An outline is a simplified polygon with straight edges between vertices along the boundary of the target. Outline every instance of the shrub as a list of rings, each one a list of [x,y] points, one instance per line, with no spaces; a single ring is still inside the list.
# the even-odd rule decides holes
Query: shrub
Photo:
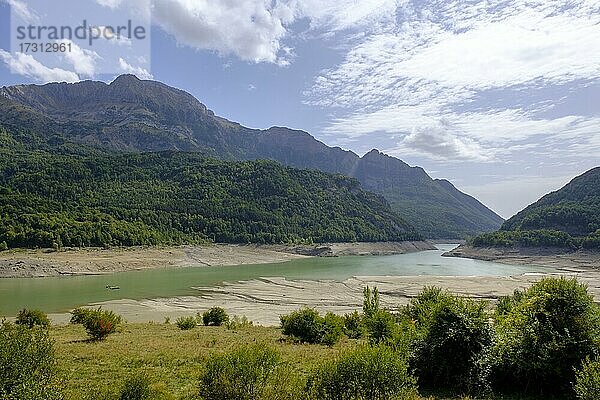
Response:
[[[600,360],[592,361],[588,358],[583,364],[580,370],[576,372],[576,378],[574,387],[578,400],[597,400],[600,393]]]
[[[369,339],[372,344],[389,343],[392,339],[398,330],[395,317],[388,310],[378,310],[368,318],[366,318],[365,323]]]
[[[124,383],[119,395],[119,400],[149,400],[154,397],[152,391],[150,387],[150,379],[145,375],[141,374],[139,375],[135,375],[127,379]]]
[[[197,325],[197,320],[194,316],[182,317],[184,316],[177,318],[176,323],[177,327],[182,330],[190,330],[196,327]]]
[[[571,389],[571,384],[575,377],[575,369],[579,368],[587,357],[594,357],[598,355],[600,342],[600,317],[598,308],[594,303],[585,286],[572,279],[545,278],[523,293],[519,299],[514,298],[514,305],[507,314],[496,316],[497,336],[497,343],[492,354],[495,381],[497,388],[545,393],[552,392],[565,392]]]
[[[319,343],[329,346],[334,346],[340,339],[343,335],[344,325],[344,318],[332,313],[327,313],[323,319],[323,333]]]
[[[366,399],[373,400],[384,400],[396,398],[416,397],[415,380],[408,372],[405,357],[385,346],[377,346],[373,347],[365,346],[339,356],[337,360],[323,364],[308,377],[307,390],[312,398],[323,400],[333,399],[358,400]]]
[[[349,314],[344,315],[344,332],[349,338],[354,339],[360,339],[364,335],[365,329],[363,322],[362,316],[356,311]]]
[[[493,340],[493,332],[488,321],[485,302],[478,302],[451,295],[435,288],[427,288],[409,305],[408,314],[415,318],[417,327],[420,331],[420,338],[414,343],[410,363],[411,368],[418,380],[420,386],[430,388],[445,388],[462,392],[482,391],[487,389],[487,371],[483,359]]]
[[[214,307],[202,314],[202,320],[205,326],[220,326],[228,322],[229,318],[228,315],[224,309],[219,307]]]
[[[26,326],[32,328],[35,326],[47,327],[50,325],[50,321],[45,313],[39,310],[34,310],[22,309],[18,314],[16,320],[16,324]]]
[[[365,316],[365,318],[369,318],[375,314],[380,308],[380,304],[379,293],[377,287],[370,289],[368,285],[363,291],[363,298],[364,296],[363,305],[363,313]]]
[[[8,250],[8,246],[6,241],[2,241],[1,243],[0,241],[0,251],[4,251]]]
[[[28,328],[22,325],[16,325],[3,321],[0,326],[0,399],[36,400],[40,399],[51,400],[62,398],[59,382],[57,378],[54,357],[53,344],[49,336],[48,330],[38,327]]]
[[[110,334],[116,332],[118,325],[122,322],[122,318],[111,311],[99,309],[87,309],[79,308],[72,311],[71,323],[78,324],[82,324],[90,337],[94,340],[103,340]]]
[[[79,307],[70,312],[72,316],[69,323],[73,324],[83,324],[84,321],[86,317],[90,314],[91,310],[89,309]]]
[[[300,341],[313,344],[320,343],[323,332],[323,319],[316,310],[309,308],[303,308],[288,315],[280,317],[281,325],[284,336],[285,335],[291,336]]]
[[[318,344],[324,344],[331,346],[337,342],[343,334],[343,319],[329,312],[324,318],[316,310],[309,308],[303,308],[288,315],[280,317],[283,334],[290,336],[303,343]]]
[[[254,400],[263,398],[269,387],[276,384],[276,371],[280,362],[280,357],[276,350],[260,345],[244,346],[224,354],[211,356],[207,362],[201,374],[199,395],[203,400]]]

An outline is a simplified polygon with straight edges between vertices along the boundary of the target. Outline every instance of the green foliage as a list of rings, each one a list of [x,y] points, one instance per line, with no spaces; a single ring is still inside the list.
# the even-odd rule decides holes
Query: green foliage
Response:
[[[47,327],[50,326],[50,321],[45,313],[39,310],[35,310],[23,309],[18,314],[16,318],[16,324],[26,326],[32,328],[35,326]]]
[[[96,340],[104,340],[109,335],[116,332],[118,326],[122,321],[122,317],[108,310],[103,310],[101,307],[97,309],[87,309],[79,308],[72,311],[71,323],[76,324],[82,324],[86,330],[91,339]]]
[[[344,322],[343,318],[330,313],[323,317],[315,310],[311,308],[303,308],[288,315],[280,316],[281,325],[283,334],[290,336],[303,343],[316,344],[323,344],[331,346],[338,342],[343,334]]]
[[[201,374],[199,395],[204,400],[256,400],[265,398],[265,394],[269,392],[269,387],[275,385],[277,368],[280,363],[280,357],[276,350],[260,345],[241,347],[224,354],[215,354],[207,361]]]
[[[390,343],[398,331],[398,327],[395,316],[386,310],[378,310],[369,317],[365,317],[365,323],[370,343],[375,344],[386,343]]]
[[[497,247],[512,247],[516,246],[527,247],[553,247],[569,249],[575,249],[582,246],[582,239],[575,238],[565,232],[550,230],[522,231],[500,231],[483,234],[472,239],[471,243],[476,247],[496,246]]]
[[[363,289],[363,313],[365,318],[369,318],[376,313],[380,309],[380,305],[379,292],[376,286],[372,289],[368,286]]]
[[[236,243],[342,242],[355,241],[397,241],[415,239],[419,237],[389,206],[381,197],[362,190],[358,182],[350,178],[318,172],[288,168],[271,161],[253,161],[241,162],[219,161],[191,153],[103,154],[65,155],[42,152],[9,151],[0,149],[0,242],[5,241],[9,247],[100,247],[217,242]]]
[[[184,316],[177,318],[176,323],[177,327],[182,330],[190,330],[196,327],[197,325],[197,318],[193,316],[189,316],[185,317]]]
[[[586,287],[574,279],[556,278],[545,278],[511,301],[512,305],[507,312],[496,316],[497,342],[492,353],[492,362],[497,388],[542,393],[569,391],[574,378],[574,370],[580,367],[586,357],[596,357],[600,349],[600,313]]]
[[[5,251],[9,249],[8,244],[7,245],[6,241],[2,241],[1,243],[0,241],[0,251]]]
[[[71,311],[71,315],[70,322],[72,324],[83,324],[84,321],[86,317],[90,314],[91,310],[86,308],[80,307]]]
[[[344,318],[332,313],[327,313],[323,319],[323,331],[320,343],[328,346],[332,346],[336,344],[344,334]]]
[[[416,391],[416,383],[413,377],[408,373],[405,357],[386,346],[365,346],[352,351],[344,353],[334,361],[326,363],[312,373],[308,379],[307,390],[313,399],[326,400],[342,399],[351,400],[380,400],[412,398]]]
[[[214,307],[207,311],[202,314],[202,321],[205,326],[220,326],[227,323],[229,320],[229,316],[223,308],[218,307]]]
[[[426,288],[419,296],[412,301],[406,311],[407,315],[415,321],[417,329],[421,331],[420,338],[414,343],[410,363],[411,369],[415,374],[421,387],[432,388],[445,388],[463,393],[486,390],[488,370],[484,364],[483,358],[493,339],[493,332],[489,324],[485,302],[479,302],[451,295],[436,288]]]
[[[3,321],[0,325],[0,400],[57,400],[62,399],[61,386],[57,378],[54,357],[53,343],[49,336],[48,330],[38,327],[28,328],[22,325],[16,325]]]
[[[150,400],[155,398],[151,389],[150,384],[150,380],[147,376],[142,374],[138,374],[133,376],[129,378],[124,382],[123,386],[120,391],[119,396],[119,400]]]
[[[576,372],[576,378],[574,388],[576,395],[579,400],[597,400],[600,393],[600,360],[592,361],[588,358],[582,365],[581,369]]]
[[[365,332],[365,328],[361,314],[356,311],[355,312],[344,315],[344,331],[345,335],[352,339],[358,339],[362,338]]]

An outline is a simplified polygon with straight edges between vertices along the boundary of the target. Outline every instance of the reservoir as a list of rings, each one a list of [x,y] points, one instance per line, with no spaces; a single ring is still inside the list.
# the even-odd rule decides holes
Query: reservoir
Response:
[[[540,272],[552,272],[549,268],[533,266],[521,266],[467,259],[441,257],[443,253],[457,246],[452,244],[438,246],[438,250],[390,256],[361,256],[330,258],[307,258],[276,264],[265,264],[223,267],[209,267],[171,268],[124,272],[110,275],[74,276],[39,278],[16,278],[0,279],[0,316],[14,316],[21,308],[36,308],[48,313],[66,312],[78,306],[111,300],[128,299],[135,300],[172,297],[197,294],[195,287],[207,287],[220,285],[224,282],[244,281],[259,278],[280,277],[303,280],[326,280],[343,281],[354,276],[506,276]],[[120,288],[111,291],[107,286]]]

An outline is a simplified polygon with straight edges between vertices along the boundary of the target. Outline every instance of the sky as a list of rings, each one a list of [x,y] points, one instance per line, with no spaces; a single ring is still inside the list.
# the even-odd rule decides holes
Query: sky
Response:
[[[233,0],[59,0],[0,0],[0,85],[93,79],[109,82],[121,73],[134,73],[140,78],[157,80],[190,92],[218,115],[254,128],[282,126],[305,130],[326,144],[351,150],[361,155],[374,148],[423,168],[434,178],[445,178],[507,218],[550,191],[556,190],[578,175],[600,164],[600,1],[594,0]],[[83,42],[59,40],[73,45],[69,54],[22,53],[15,38],[17,25],[58,24],[69,16],[69,25],[83,19],[119,23],[126,16],[148,29],[144,40],[99,40],[89,47]]]

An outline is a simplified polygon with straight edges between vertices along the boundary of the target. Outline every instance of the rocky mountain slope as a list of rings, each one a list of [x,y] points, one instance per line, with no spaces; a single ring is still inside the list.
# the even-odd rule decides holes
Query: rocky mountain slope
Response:
[[[217,116],[190,94],[155,81],[142,81],[131,75],[122,75],[110,84],[88,81],[73,84],[55,83],[44,85],[21,85],[0,88],[0,125],[10,130],[18,129],[41,134],[46,141],[52,143],[66,140],[120,152],[153,152],[169,150],[196,152],[229,160],[272,159],[293,167],[315,169],[331,173],[337,173],[357,178],[366,189],[382,194],[403,219],[415,226],[423,236],[431,238],[460,238],[498,229],[504,220],[472,197],[460,192],[450,182],[431,179],[423,169],[410,166],[400,160],[374,150],[362,157],[352,152],[326,145],[305,132],[279,127],[262,130],[250,129]]]

